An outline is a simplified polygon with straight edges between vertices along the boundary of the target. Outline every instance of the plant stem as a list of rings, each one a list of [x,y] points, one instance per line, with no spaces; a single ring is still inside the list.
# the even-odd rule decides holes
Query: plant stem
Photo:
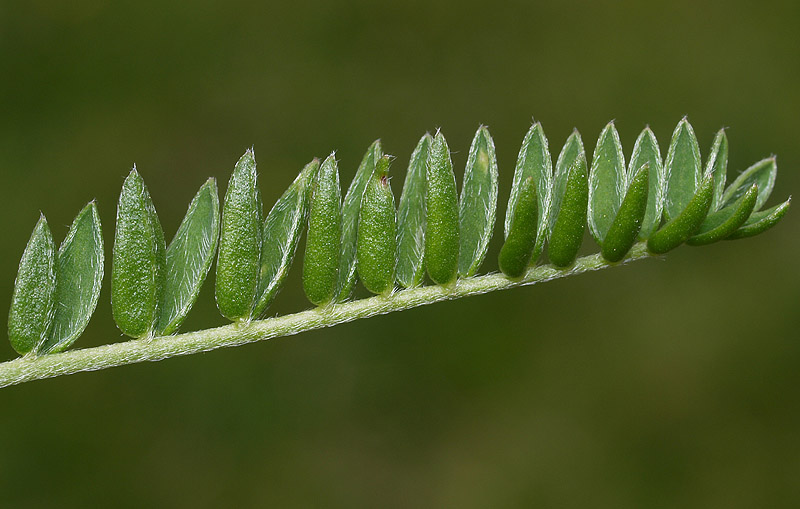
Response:
[[[377,296],[247,323],[235,323],[211,329],[145,340],[141,339],[89,348],[39,356],[26,356],[0,364],[0,388],[28,381],[102,369],[145,361],[153,361],[281,337],[392,312],[399,311],[437,302],[548,281],[650,257],[644,242],[635,245],[621,263],[611,264],[597,254],[579,258],[573,266],[563,269],[548,265],[530,267],[521,279],[513,281],[498,273],[462,279],[449,288],[435,285],[397,291],[389,296]]]

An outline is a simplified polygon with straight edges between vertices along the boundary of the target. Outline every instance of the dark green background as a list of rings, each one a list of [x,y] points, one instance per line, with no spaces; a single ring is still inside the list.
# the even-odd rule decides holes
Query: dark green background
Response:
[[[798,337],[798,211],[792,210],[781,225],[761,237],[702,248],[683,247],[666,258],[542,285],[426,307],[275,341],[160,362],[42,381],[0,390],[0,505],[7,507],[534,507],[795,507],[800,501],[800,345]],[[460,174],[472,135],[480,123],[488,124],[495,139],[501,175],[501,205],[507,199],[516,152],[532,117],[542,122],[555,154],[573,127],[579,127],[590,150],[605,122],[615,118],[628,158],[637,133],[649,123],[665,151],[673,126],[688,114],[706,154],[717,128],[729,126],[731,177],[762,157],[777,153],[780,172],[771,206],[798,190],[800,93],[800,3],[787,2],[384,2],[98,1],[5,1],[0,4],[0,200],[4,236],[0,248],[0,310],[8,309],[17,263],[41,208],[60,243],[73,216],[89,199],[98,199],[109,259],[117,193],[134,161],[148,185],[169,239],[175,231],[188,202],[207,176],[217,176],[223,189],[234,163],[247,147],[255,146],[265,204],[271,205],[307,160],[337,150],[343,182],[349,182],[364,150],[378,136],[397,158],[392,185],[398,197],[409,154],[422,132],[442,127]],[[76,348],[123,340],[111,320],[108,279],[96,314]],[[184,330],[222,325],[208,283]],[[272,313],[306,309],[296,265]],[[496,240],[483,270],[496,270]],[[1,341],[0,359],[15,356],[6,341]]]

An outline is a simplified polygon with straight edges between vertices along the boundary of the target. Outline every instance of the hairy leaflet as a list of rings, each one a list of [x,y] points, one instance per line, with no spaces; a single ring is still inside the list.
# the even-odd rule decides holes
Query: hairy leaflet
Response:
[[[115,239],[112,256],[112,307],[114,318],[119,328],[124,334],[136,338],[152,337],[159,315],[159,308],[163,294],[165,274],[165,253],[166,249],[163,231],[159,221],[152,201],[142,178],[134,167],[124,182],[118,203]]]

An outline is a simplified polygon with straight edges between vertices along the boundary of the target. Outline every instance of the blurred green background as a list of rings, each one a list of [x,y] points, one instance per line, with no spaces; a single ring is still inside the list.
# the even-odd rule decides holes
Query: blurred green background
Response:
[[[0,505],[7,507],[660,507],[796,507],[800,502],[799,212],[793,209],[782,223],[762,237],[700,248],[683,247],[667,257],[542,285],[436,305],[265,343],[177,359],[43,381],[0,390]],[[501,175],[501,204],[507,200],[516,152],[532,117],[542,122],[555,155],[573,127],[579,128],[590,150],[605,122],[615,118],[627,154],[646,123],[654,129],[664,154],[674,124],[688,114],[706,155],[716,129],[729,127],[731,177],[762,157],[777,153],[780,171],[771,206],[799,189],[800,7],[799,2],[401,2],[89,1],[0,1],[0,199],[4,236],[0,249],[0,309],[8,310],[17,264],[40,210],[46,213],[58,243],[83,203],[98,199],[109,259],[118,189],[133,162],[145,178],[169,239],[192,196],[208,175],[217,177],[223,190],[234,163],[247,147],[255,146],[264,201],[269,208],[307,160],[337,150],[343,182],[348,183],[367,145],[380,136],[388,153],[397,154],[392,185],[398,197],[410,151],[423,132],[442,127],[461,173],[471,137],[480,123],[488,124],[496,142]],[[108,279],[96,314],[76,348],[123,340],[111,318]],[[208,283],[183,330],[222,325]],[[296,267],[271,314],[307,309]],[[497,238],[482,270],[496,270]],[[3,339],[0,360],[15,356]]]

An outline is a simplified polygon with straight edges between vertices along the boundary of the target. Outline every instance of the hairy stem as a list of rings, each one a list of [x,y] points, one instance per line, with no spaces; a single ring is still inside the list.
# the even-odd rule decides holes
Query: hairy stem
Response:
[[[650,257],[643,242],[633,247],[625,259],[616,264],[609,263],[598,254],[579,258],[571,268],[559,269],[550,265],[532,267],[519,280],[511,280],[501,274],[491,274],[458,280],[454,286],[446,287],[435,285],[398,291],[388,296],[377,296],[247,323],[235,323],[211,329],[145,340],[135,340],[37,357],[29,355],[0,364],[0,388],[29,381],[147,361],[156,361],[176,356],[208,351],[223,347],[236,346],[331,326],[355,320],[407,309],[446,300],[538,283],[605,268],[627,262]]]

